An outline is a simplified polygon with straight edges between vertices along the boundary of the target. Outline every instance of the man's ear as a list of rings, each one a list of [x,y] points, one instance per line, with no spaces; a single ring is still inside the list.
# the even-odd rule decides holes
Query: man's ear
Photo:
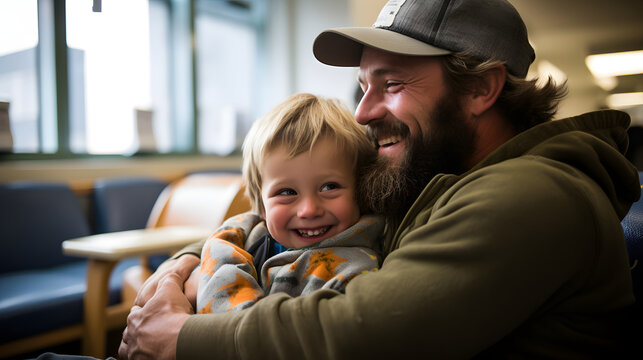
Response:
[[[479,82],[477,83],[473,93],[469,95],[470,101],[470,111],[474,116],[478,116],[482,114],[493,106],[503,89],[506,79],[506,70],[504,66],[500,65],[485,72]]]

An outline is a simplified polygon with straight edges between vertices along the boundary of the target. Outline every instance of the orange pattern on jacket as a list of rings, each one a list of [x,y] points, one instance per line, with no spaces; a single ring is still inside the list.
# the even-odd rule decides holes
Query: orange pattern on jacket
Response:
[[[200,310],[199,309],[198,314],[211,314],[212,312],[212,304],[214,300],[215,299],[211,299],[209,303],[206,305]]]
[[[335,255],[333,249],[329,249],[329,250],[317,252],[311,256],[309,261],[310,265],[306,271],[302,280],[311,275],[314,275],[326,281],[328,281],[334,277],[336,267],[341,263],[348,260]]]
[[[218,262],[218,260],[217,259],[213,259],[210,254],[210,242],[207,242],[206,245],[205,250],[202,254],[202,258],[201,262],[200,271],[202,273],[204,273],[210,276],[213,276],[215,267]]]
[[[240,274],[236,274],[236,280],[217,289],[216,291],[225,290],[229,298],[230,305],[229,310],[242,303],[250,300],[255,301],[259,299],[262,295],[262,291],[253,287],[253,283]]]
[[[229,229],[224,229],[216,232],[210,236],[210,239],[218,238],[217,239],[225,240],[239,247],[242,247],[244,242],[244,235],[241,229],[235,228],[227,228]]]

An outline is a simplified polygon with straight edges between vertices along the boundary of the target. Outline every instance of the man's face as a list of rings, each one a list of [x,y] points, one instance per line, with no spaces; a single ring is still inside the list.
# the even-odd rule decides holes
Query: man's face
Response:
[[[438,173],[460,173],[466,170],[466,164],[473,151],[474,133],[460,104],[460,100],[445,86],[440,60],[436,58],[401,56],[365,47],[360,66],[360,81],[364,94],[356,112],[357,121],[364,125],[378,148],[378,160],[361,179],[362,196],[373,210],[399,221],[428,182]]]
[[[429,132],[431,126],[429,116],[446,92],[440,62],[438,58],[403,56],[377,50],[366,46],[361,57],[359,80],[364,94],[355,114],[357,122],[368,127],[370,134],[375,136],[379,156],[388,158],[392,163],[400,164],[406,149],[408,149],[410,137],[418,138]]]

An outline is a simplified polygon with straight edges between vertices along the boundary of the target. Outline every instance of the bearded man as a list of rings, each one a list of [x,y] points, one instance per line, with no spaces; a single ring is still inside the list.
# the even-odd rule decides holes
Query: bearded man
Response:
[[[524,78],[534,57],[522,18],[506,0],[391,0],[386,4],[373,27],[330,29],[319,34],[312,50],[319,61],[333,66],[359,66],[359,79],[364,95],[355,114],[357,122],[366,126],[378,150],[378,161],[364,177],[367,186],[362,186],[372,208],[387,215],[389,222],[381,270],[357,276],[342,293],[322,290],[296,299],[282,294],[268,296],[246,311],[213,315],[192,315],[181,291],[182,282],[199,261],[200,245],[186,249],[146,282],[129,317],[120,352],[121,358],[194,359],[316,358],[327,359],[434,357],[441,358],[582,358],[611,357],[618,352],[621,314],[634,301],[627,257],[620,221],[640,194],[637,171],[623,155],[627,147],[628,115],[614,111],[597,112],[550,122],[564,90],[551,82],[542,87]]]

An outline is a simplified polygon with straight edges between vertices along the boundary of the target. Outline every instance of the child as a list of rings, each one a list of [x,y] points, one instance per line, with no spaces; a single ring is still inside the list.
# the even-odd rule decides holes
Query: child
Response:
[[[334,100],[324,99],[308,94],[298,94],[291,97],[256,122],[248,133],[243,146],[243,175],[253,210],[259,214],[247,213],[228,220],[208,240],[203,249],[200,266],[186,283],[186,294],[190,295],[198,276],[198,293],[196,297],[196,308],[201,314],[245,309],[266,295],[283,291],[292,296],[306,295],[318,289],[332,289],[343,292],[348,282],[359,274],[376,270],[379,266],[379,242],[384,222],[376,216],[361,216],[356,196],[357,177],[360,168],[375,157],[375,152],[362,127],[355,122],[350,112]],[[246,245],[255,258],[242,248]]]

